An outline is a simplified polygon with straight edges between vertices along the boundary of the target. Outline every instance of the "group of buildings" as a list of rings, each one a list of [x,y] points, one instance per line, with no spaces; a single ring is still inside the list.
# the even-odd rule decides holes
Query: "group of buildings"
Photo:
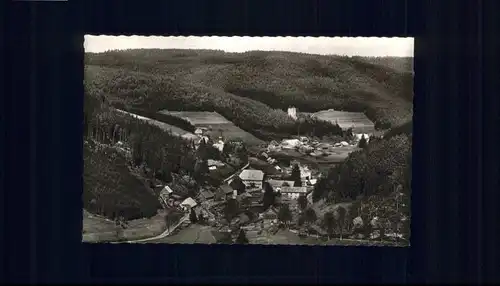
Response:
[[[240,172],[238,176],[246,187],[244,192],[239,194],[232,186],[232,179],[217,188],[202,188],[195,197],[188,196],[188,192],[181,186],[167,185],[162,188],[159,195],[159,199],[164,208],[176,208],[180,210],[187,211],[201,203],[209,201],[220,202],[224,202],[230,199],[234,199],[249,206],[261,206],[264,189],[264,182],[268,182],[275,192],[280,194],[280,199],[284,202],[297,199],[301,195],[306,195],[310,193],[317,179],[312,179],[311,171],[305,166],[301,166],[301,175],[303,182],[303,186],[298,187],[294,187],[294,181],[267,178],[264,172],[260,170],[249,169],[245,169]]]

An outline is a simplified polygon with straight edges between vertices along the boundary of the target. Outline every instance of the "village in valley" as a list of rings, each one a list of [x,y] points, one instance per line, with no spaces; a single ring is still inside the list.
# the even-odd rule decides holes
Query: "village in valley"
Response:
[[[200,156],[206,160],[207,174],[207,181],[194,196],[190,196],[188,191],[180,184],[161,184],[160,180],[155,180],[154,187],[159,193],[159,200],[164,210],[167,229],[159,236],[136,241],[163,243],[242,243],[265,244],[312,244],[325,243],[334,238],[341,238],[346,242],[359,243],[360,239],[379,241],[371,232],[367,238],[363,231],[361,217],[341,218],[353,220],[352,226],[339,229],[344,224],[333,222],[339,220],[333,217],[329,218],[336,227],[326,225],[313,201],[313,189],[322,175],[321,165],[331,166],[342,162],[349,153],[358,149],[360,144],[367,144],[373,133],[354,133],[354,130],[369,131],[375,132],[373,126],[366,128],[367,118],[360,129],[354,123],[346,129],[351,133],[349,140],[333,141],[299,135],[279,141],[275,141],[248,148],[243,140],[225,140],[222,135],[215,138],[210,137],[210,128],[197,128],[192,136],[187,139],[192,141]],[[210,183],[210,174],[228,166],[242,166],[225,178],[216,186]],[[289,116],[296,118],[296,108],[288,108]],[[117,142],[118,146],[125,151],[122,142]],[[123,228],[127,229],[127,224],[121,223]],[[393,241],[397,240],[398,236],[394,234]],[[212,154],[201,154],[210,150]]]
[[[85,72],[83,234],[83,242],[188,244],[371,245],[408,246],[410,235],[412,109],[411,68],[405,65],[412,58],[358,58],[330,55],[314,55],[273,51],[235,53],[207,50],[134,49],[86,54]]]

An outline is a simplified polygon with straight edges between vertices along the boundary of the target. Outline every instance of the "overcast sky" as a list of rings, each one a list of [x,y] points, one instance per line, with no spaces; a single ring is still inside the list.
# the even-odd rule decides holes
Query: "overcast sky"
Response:
[[[327,55],[328,54],[345,55],[352,56],[356,55],[363,56],[413,56],[414,41],[413,38],[388,38],[366,37],[355,37],[351,38],[345,37],[223,37],[195,36],[183,37],[133,36],[96,36],[86,35],[84,45],[86,52],[101,52],[109,50],[126,49],[156,48],[165,49],[210,49],[223,50],[227,52],[242,52],[256,50],[261,50],[268,51],[275,50]]]

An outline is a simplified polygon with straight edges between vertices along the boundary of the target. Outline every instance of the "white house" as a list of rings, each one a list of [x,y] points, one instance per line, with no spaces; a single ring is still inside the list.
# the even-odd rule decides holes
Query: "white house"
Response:
[[[169,206],[169,202],[168,201],[170,197],[170,196],[173,192],[173,190],[168,186],[166,186],[160,191],[159,198],[160,201],[164,207]]]
[[[251,187],[258,188],[263,188],[263,184],[264,174],[261,170],[254,170],[246,169],[241,172],[239,176],[242,181],[245,185],[246,187],[253,188]]]
[[[300,145],[301,144],[300,140],[296,139],[289,139],[287,140],[283,140],[282,144],[282,148],[288,149],[292,149]]]
[[[357,133],[359,134],[354,134],[354,135],[356,139],[356,141],[360,141],[363,137],[363,135],[366,140],[368,144],[370,136],[370,135],[366,133]]]
[[[289,107],[287,113],[288,111],[288,115],[293,119],[296,120],[297,118],[297,109],[294,107]]]
[[[204,132],[203,131],[201,128],[196,128],[196,130],[194,132],[195,134],[200,136],[203,135]]]
[[[197,205],[196,201],[190,197],[188,197],[180,204],[181,208],[185,211],[189,211],[194,207]]]
[[[224,141],[220,140],[219,141],[213,144],[213,147],[217,148],[220,152],[222,152],[225,144]]]

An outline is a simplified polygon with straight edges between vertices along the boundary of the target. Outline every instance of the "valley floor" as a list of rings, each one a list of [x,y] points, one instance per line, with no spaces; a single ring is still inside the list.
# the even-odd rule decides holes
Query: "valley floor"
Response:
[[[165,216],[162,212],[151,218],[147,219],[145,218],[128,221],[128,227],[119,234],[120,227],[116,226],[114,221],[108,219],[88,212],[84,209],[83,214],[83,242],[108,242],[120,240],[132,240],[150,237],[157,235],[163,232],[165,228]]]

